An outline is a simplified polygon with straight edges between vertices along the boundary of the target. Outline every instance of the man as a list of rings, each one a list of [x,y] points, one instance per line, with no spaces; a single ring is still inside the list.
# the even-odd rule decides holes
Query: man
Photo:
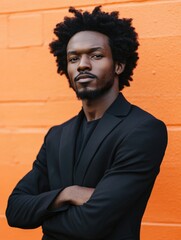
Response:
[[[70,86],[82,102],[82,109],[78,115],[66,122],[49,130],[32,169],[17,185],[10,196],[6,213],[9,225],[21,228],[34,228],[42,226],[43,232],[43,240],[85,239],[130,240],[139,240],[141,220],[164,154],[167,142],[167,133],[164,123],[137,107],[129,103],[120,92],[124,87],[129,85],[138,57],[137,49],[139,44],[135,30],[131,24],[131,19],[118,19],[118,12],[106,13],[101,11],[100,7],[96,7],[92,13],[79,11],[70,7],[70,12],[74,13],[74,17],[70,18],[66,17],[62,23],[57,24],[55,31],[57,39],[50,44],[51,51],[56,57],[58,68],[58,72],[67,76]]]

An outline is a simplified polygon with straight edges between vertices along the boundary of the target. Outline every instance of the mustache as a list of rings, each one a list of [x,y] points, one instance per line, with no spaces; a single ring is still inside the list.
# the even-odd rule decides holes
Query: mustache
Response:
[[[81,75],[85,75],[90,78],[97,78],[97,76],[89,72],[85,71],[81,71],[74,79],[75,82],[79,80],[80,77],[81,79]]]

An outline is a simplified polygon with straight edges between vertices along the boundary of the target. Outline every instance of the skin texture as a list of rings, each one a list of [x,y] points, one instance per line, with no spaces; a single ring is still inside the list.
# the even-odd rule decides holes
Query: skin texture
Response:
[[[114,62],[112,58],[112,54],[107,35],[92,31],[83,31],[74,35],[70,40],[67,47],[67,58],[68,66],[67,64],[68,73],[71,85],[75,92],[79,94],[94,93],[101,90],[106,89],[103,93],[93,98],[86,98],[82,100],[83,108],[86,115],[88,121],[96,119],[101,117],[109,106],[110,106],[117,96],[119,92],[118,81],[118,75],[125,69],[123,64]]]
[[[82,205],[89,200],[91,196],[94,191],[94,188],[81,187],[81,186],[74,185],[66,188],[58,195],[54,202],[52,206],[53,208],[57,208],[61,207],[64,203],[67,203],[78,206],[81,205]]]
[[[106,45],[108,45],[108,41],[107,37],[97,32],[92,32],[86,31],[84,32],[80,32],[74,35],[69,42],[67,48],[68,72],[72,87],[75,91],[80,92],[91,91],[95,91],[104,87],[108,84],[112,85],[114,81],[114,64],[112,58],[112,54],[110,48]],[[87,74],[80,73],[86,71]],[[78,76],[77,82],[74,80]]]
[[[97,32],[91,31],[83,31],[74,35],[70,40],[67,47],[67,51],[68,73],[71,84],[71,86],[78,95],[83,93],[87,98],[82,99],[82,103],[85,115],[88,121],[90,121],[101,118],[106,110],[113,102],[119,94],[118,80],[118,76],[124,69],[124,65],[120,63],[116,63],[113,61],[111,49],[109,45],[108,37],[105,35]],[[68,202],[74,205],[81,205],[88,201],[92,194],[94,190],[93,188],[89,188],[78,186],[70,186],[61,191],[55,200],[52,206],[53,208],[57,208],[61,206],[66,202]],[[96,93],[94,98],[90,98],[89,92]],[[106,89],[106,90],[101,92],[102,89]]]

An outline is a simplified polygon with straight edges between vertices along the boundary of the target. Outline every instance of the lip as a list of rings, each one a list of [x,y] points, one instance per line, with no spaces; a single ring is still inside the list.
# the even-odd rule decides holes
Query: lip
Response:
[[[75,79],[75,82],[84,83],[91,81],[94,79],[95,79],[95,77],[89,74],[82,74],[78,75]]]
[[[89,78],[91,77],[87,78],[81,78],[75,82],[79,83],[86,83],[90,82],[94,80],[94,78]]]

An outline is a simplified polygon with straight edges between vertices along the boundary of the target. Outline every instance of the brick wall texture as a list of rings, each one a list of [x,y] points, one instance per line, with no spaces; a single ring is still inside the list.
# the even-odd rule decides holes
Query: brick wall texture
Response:
[[[65,78],[57,75],[55,60],[49,52],[48,43],[54,38],[52,30],[57,22],[60,22],[67,13],[68,6],[91,10],[95,5],[102,5],[105,11],[119,10],[121,17],[131,17],[139,34],[140,44],[140,60],[134,75],[134,80],[129,88],[124,89],[123,92],[130,101],[148,111],[164,121],[168,127],[169,137],[168,149],[157,181],[143,219],[141,234],[141,240],[181,240],[181,124],[181,34],[181,0],[175,0],[121,0],[94,0],[90,1],[82,0],[38,0],[0,0],[0,154],[0,239],[5,240],[32,240],[41,239],[41,229],[25,230],[10,228],[7,224],[5,217],[5,210],[8,196],[17,182],[30,168],[42,143],[45,134],[50,126],[61,123],[77,113],[81,107],[81,103],[77,101]]]

